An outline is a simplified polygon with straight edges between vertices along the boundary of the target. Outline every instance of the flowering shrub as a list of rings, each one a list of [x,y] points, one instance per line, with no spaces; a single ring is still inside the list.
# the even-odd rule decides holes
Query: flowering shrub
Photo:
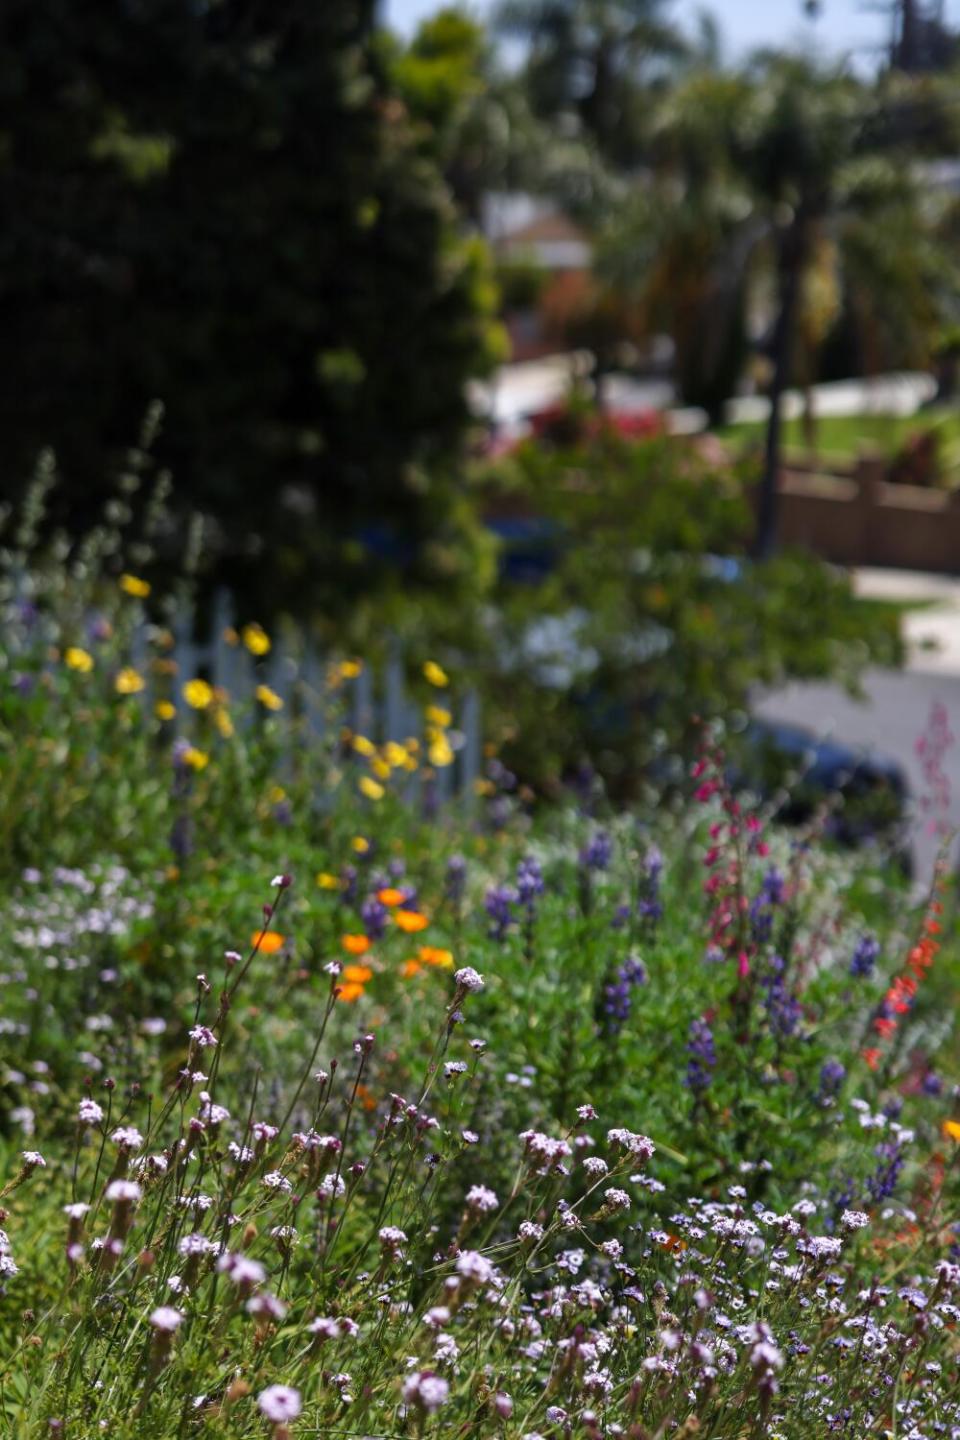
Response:
[[[888,873],[825,849],[815,828],[789,837],[727,786],[718,737],[711,737],[676,809],[612,815],[589,784],[577,803],[531,820],[513,775],[495,758],[464,817],[435,808],[429,778],[453,743],[445,700],[457,678],[426,662],[433,762],[399,743],[348,732],[285,746],[269,703],[251,726],[204,677],[176,677],[185,706],[144,714],[118,634],[148,582],[124,570],[110,638],[64,647],[60,609],[14,633],[0,709],[0,740],[26,772],[0,775],[5,813],[0,1004],[0,1429],[15,1436],[413,1436],[592,1437],[960,1436],[956,1326],[960,1316],[960,1157],[953,904],[942,870],[918,900]],[[270,651],[271,636],[257,626],[237,638],[254,666]],[[331,679],[332,710],[361,662],[347,659]]]
[[[955,1229],[960,1132],[949,1080],[934,1069],[939,1028],[919,988],[901,995],[894,1031],[876,1029],[903,972],[936,983],[928,904],[880,941],[841,913],[835,865],[773,833],[698,775],[696,808],[666,848],[701,843],[706,877],[697,944],[674,869],[622,820],[585,842],[577,817],[559,817],[532,850],[519,833],[509,885],[495,879],[477,842],[416,874],[395,862],[388,877],[361,854],[301,886],[282,872],[256,918],[203,972],[147,983],[141,938],[158,924],[158,892],[116,865],[84,872],[27,868],[9,905],[15,956],[4,969],[8,1174],[2,1193],[2,1403],[16,1433],[210,1434],[409,1433],[460,1425],[503,1435],[795,1434],[814,1414],[824,1433],[960,1433],[953,1326],[960,1315],[960,1236]]]

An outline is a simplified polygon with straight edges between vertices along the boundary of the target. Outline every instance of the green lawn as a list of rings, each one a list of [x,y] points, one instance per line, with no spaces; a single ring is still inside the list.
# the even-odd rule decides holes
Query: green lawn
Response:
[[[939,406],[909,417],[869,413],[840,417],[826,417],[816,422],[816,444],[814,452],[827,466],[830,460],[847,461],[854,457],[862,443],[876,446],[886,455],[894,455],[912,434],[919,430],[934,429],[940,431],[941,461],[945,479],[950,485],[960,484],[960,411]],[[746,422],[722,427],[717,433],[723,440],[745,446],[762,443],[764,427],[762,423]],[[787,454],[809,457],[802,420],[785,421],[784,438]]]

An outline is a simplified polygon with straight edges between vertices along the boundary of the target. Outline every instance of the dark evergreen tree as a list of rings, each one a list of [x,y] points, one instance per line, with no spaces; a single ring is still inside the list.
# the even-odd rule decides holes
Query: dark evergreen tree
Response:
[[[373,0],[7,0],[0,13],[0,450],[4,490],[22,487],[41,446],[53,445],[63,477],[61,519],[87,522],[110,481],[110,470],[154,396],[167,407],[159,455],[174,471],[177,496],[212,515],[226,572],[329,607],[391,573],[430,580],[429,560],[460,505],[450,477],[467,420],[465,381],[489,362],[491,296],[482,245],[461,239],[438,169],[417,143],[377,59]]]

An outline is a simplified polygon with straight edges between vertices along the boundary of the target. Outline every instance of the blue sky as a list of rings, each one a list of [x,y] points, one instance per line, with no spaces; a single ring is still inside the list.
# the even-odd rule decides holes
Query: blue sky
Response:
[[[723,0],[707,7],[720,17],[725,40],[731,52],[736,53],[763,44],[809,40],[812,33],[820,46],[835,52],[855,51],[861,61],[868,61],[871,51],[889,38],[889,23],[886,17],[865,11],[864,0],[823,0],[821,18],[814,27],[801,19],[801,0]],[[420,18],[440,8],[441,0],[381,0],[387,21],[407,34]],[[675,15],[680,22],[692,18],[704,6],[696,0],[675,0]],[[948,0],[946,11],[951,23],[960,24],[960,0]],[[492,0],[470,0],[469,7],[481,16],[492,8]]]

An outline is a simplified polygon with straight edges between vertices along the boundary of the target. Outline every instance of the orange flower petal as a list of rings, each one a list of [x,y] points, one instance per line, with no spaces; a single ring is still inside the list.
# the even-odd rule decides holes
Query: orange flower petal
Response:
[[[373,972],[367,965],[356,965],[345,965],[343,972],[344,980],[349,983],[363,985],[372,978]]]
[[[403,891],[394,887],[385,887],[377,892],[376,898],[384,905],[388,907],[396,907],[402,905],[406,897]]]
[[[960,1122],[953,1120],[945,1120],[942,1124],[942,1131],[945,1137],[960,1142]]]
[[[414,959],[408,959],[401,968],[401,974],[403,978],[409,979],[419,973],[422,967],[418,961]]]
[[[253,933],[251,940],[251,945],[258,949],[261,954],[273,954],[278,952],[285,943],[285,937],[277,932],[267,931]]]
[[[341,946],[347,953],[358,956],[366,953],[370,948],[372,942],[365,934],[344,934],[341,938]]]
[[[398,927],[406,933],[415,933],[424,930],[428,923],[427,917],[419,912],[404,909],[400,909],[395,912],[394,919]]]
[[[362,984],[349,982],[339,987],[339,992],[338,999],[350,1003],[355,1001],[361,997],[364,993],[364,987]]]
[[[418,957],[425,964],[446,969],[453,969],[455,963],[453,953],[448,949],[426,945],[419,948]]]

